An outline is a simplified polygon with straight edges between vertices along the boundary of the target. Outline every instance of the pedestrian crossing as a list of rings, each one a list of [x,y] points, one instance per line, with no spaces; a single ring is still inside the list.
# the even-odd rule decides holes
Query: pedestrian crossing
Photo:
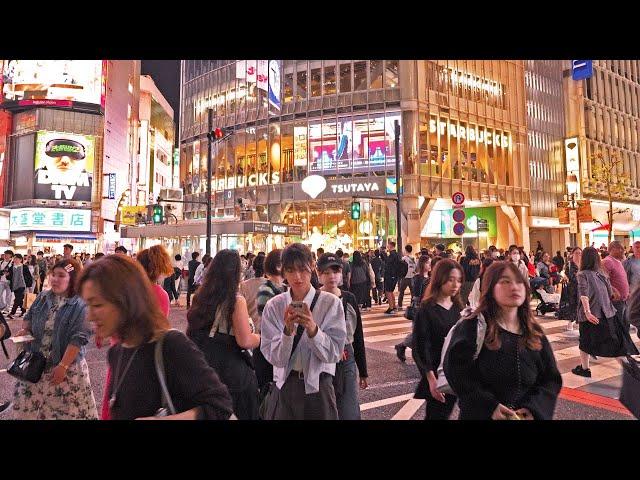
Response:
[[[572,373],[571,369],[580,364],[579,337],[577,324],[573,330],[567,330],[568,324],[567,320],[557,319],[551,314],[538,318],[553,349],[556,360],[563,379],[563,387],[607,396],[614,399],[618,398],[622,372],[622,368],[616,359],[606,358],[590,359],[590,367],[592,374],[590,378],[578,376]],[[395,356],[395,345],[403,341],[406,336],[412,329],[412,322],[404,317],[404,310],[390,315],[385,315],[386,305],[372,307],[369,311],[362,313],[365,347],[394,354],[393,361],[399,361]],[[408,347],[406,352],[407,364],[414,364]],[[636,336],[632,335],[636,345],[640,350],[640,341]],[[410,412],[417,405],[411,404],[406,411]],[[396,401],[404,401],[399,396]]]

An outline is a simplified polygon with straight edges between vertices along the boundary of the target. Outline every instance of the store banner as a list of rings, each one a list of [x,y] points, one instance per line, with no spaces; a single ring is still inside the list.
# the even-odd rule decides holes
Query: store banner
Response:
[[[257,79],[257,69],[256,60],[247,60],[246,63],[246,81],[249,83],[256,83]]]
[[[306,167],[308,159],[308,148],[307,143],[308,139],[307,134],[307,126],[294,126],[294,166],[299,167]]]
[[[319,190],[310,190],[306,193],[302,187],[302,183],[295,183],[294,196],[295,200],[305,200],[314,199],[347,197],[351,198],[360,196],[363,198],[373,197],[374,198],[384,198],[388,197],[386,190],[386,181],[384,177],[354,177],[348,178],[326,179],[326,184]]]
[[[557,208],[558,214],[559,224],[564,225],[569,224],[569,211],[570,203],[566,201],[562,201],[557,203]]]
[[[281,62],[278,60],[269,60],[268,81],[268,94],[269,104],[279,111],[281,108]]]
[[[139,213],[146,221],[147,213],[147,206],[126,206],[120,208],[120,223],[124,225],[137,225],[137,219]]]
[[[7,148],[12,125],[12,116],[10,113],[0,110],[0,207],[4,206],[4,194],[6,178],[6,171],[8,167],[8,163]]]
[[[24,208],[12,209],[10,213],[10,232],[27,231],[42,231],[87,232],[91,232],[91,210],[51,208],[39,208]]]
[[[593,221],[593,215],[591,205],[591,200],[577,200],[577,210],[578,222],[583,223],[583,222],[588,223]]]
[[[237,60],[236,63],[236,79],[240,80],[244,80],[246,79],[247,71],[247,61],[245,60]]]
[[[95,149],[95,137],[48,131],[38,131],[36,138],[35,161],[35,170],[36,178],[35,195],[36,199],[91,201],[91,195]]]
[[[268,74],[269,76],[268,67],[268,60],[257,60],[257,88],[262,90],[266,92],[268,91]]]

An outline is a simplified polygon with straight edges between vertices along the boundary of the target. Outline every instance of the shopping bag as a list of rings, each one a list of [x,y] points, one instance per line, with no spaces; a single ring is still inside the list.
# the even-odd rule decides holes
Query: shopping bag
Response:
[[[30,307],[35,301],[37,297],[37,294],[28,292],[25,295],[24,306],[27,311]]]
[[[638,361],[633,357],[628,355],[625,360],[622,361],[623,369],[623,376],[619,401],[638,419],[640,419],[640,366]]]

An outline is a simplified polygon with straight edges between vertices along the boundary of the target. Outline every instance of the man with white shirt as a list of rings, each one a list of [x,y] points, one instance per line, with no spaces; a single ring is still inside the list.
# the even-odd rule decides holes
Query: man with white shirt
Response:
[[[261,330],[261,351],[268,362],[273,365],[275,385],[280,391],[275,420],[337,420],[338,416],[333,381],[336,365],[341,359],[346,338],[346,327],[342,302],[334,295],[314,289],[310,282],[314,265],[310,248],[295,242],[284,249],[282,255],[282,270],[290,288],[287,292],[277,295],[267,302],[262,315]],[[293,308],[291,302],[302,302],[302,309]]]
[[[0,262],[0,311],[9,313],[8,312],[12,304],[12,292],[9,279],[9,273],[13,266],[13,251],[9,250],[6,250],[3,255],[2,262]]]
[[[415,258],[412,257],[412,245],[405,245],[405,254],[401,261],[407,263],[408,267],[407,274],[400,280],[399,287],[398,308],[401,309],[403,308],[403,300],[405,291],[408,286],[409,292],[410,302],[413,295],[412,288],[412,281],[415,274],[415,270],[417,265]]]

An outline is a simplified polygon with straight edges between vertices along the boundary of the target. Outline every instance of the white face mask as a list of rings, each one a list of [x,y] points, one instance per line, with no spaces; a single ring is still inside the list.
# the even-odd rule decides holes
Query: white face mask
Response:
[[[495,259],[499,258],[499,253],[498,251],[494,251],[492,254],[492,257]]]
[[[520,258],[520,254],[519,253],[515,253],[511,255],[511,258],[513,262],[519,262]]]

